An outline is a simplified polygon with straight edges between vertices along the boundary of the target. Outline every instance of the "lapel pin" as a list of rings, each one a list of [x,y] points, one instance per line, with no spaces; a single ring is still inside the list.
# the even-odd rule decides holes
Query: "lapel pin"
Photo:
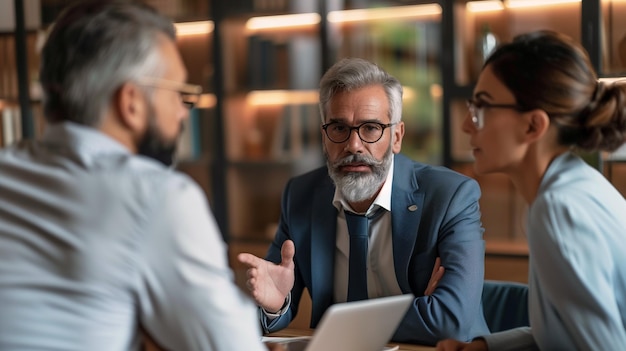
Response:
[[[414,204],[408,207],[409,212],[410,211],[413,212],[417,210],[418,208],[418,206]]]

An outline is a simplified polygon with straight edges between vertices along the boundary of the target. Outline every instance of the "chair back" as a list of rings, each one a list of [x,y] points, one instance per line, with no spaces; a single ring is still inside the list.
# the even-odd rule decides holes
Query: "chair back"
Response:
[[[485,319],[489,328],[492,333],[524,326],[529,326],[528,305],[528,286],[525,284],[514,282],[490,280],[485,280],[483,288],[482,299],[483,311]]]

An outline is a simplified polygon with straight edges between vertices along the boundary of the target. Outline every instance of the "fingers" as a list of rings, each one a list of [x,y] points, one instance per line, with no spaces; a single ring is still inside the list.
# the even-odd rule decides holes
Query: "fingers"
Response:
[[[441,265],[441,261],[440,257],[437,257],[435,261],[435,262],[432,273],[431,272],[431,277],[434,276],[437,271]]]
[[[445,272],[445,268],[441,265],[441,261],[439,257],[437,257],[433,269],[431,276],[426,289],[424,293],[425,297],[433,294],[439,282],[442,278]]]
[[[436,346],[436,351],[488,351],[488,347],[484,339],[477,339],[469,343],[462,342],[455,340],[451,339],[447,339],[438,342]]]
[[[293,258],[295,255],[295,246],[292,240],[286,240],[283,244],[281,248],[281,266],[285,267],[286,268],[292,268],[293,266]]]
[[[287,350],[284,345],[283,345],[279,343],[266,343],[267,349],[270,351],[285,351]]]
[[[439,267],[437,271],[433,272],[433,274],[431,278],[433,284],[436,286],[442,278],[445,272],[445,269],[442,265],[441,267]]]
[[[445,272],[445,271],[444,267],[440,267],[438,271],[433,273],[434,274],[429,282],[429,285],[425,293],[425,295],[431,295],[433,294]]]
[[[237,257],[238,261],[251,268],[257,268],[266,261],[265,260],[249,253],[241,253],[237,255]]]
[[[451,339],[447,339],[445,340],[439,341],[436,345],[436,351],[453,351],[460,350],[462,346],[459,342]]]

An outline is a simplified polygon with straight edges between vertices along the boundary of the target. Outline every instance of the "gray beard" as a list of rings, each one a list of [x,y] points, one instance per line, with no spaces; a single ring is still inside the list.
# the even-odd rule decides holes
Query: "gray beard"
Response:
[[[328,160],[328,156],[326,153],[327,164],[329,175],[337,188],[347,202],[360,202],[373,198],[380,189],[386,179],[391,163],[393,155],[391,145],[390,146],[380,162],[371,156],[356,154],[351,155],[339,160],[332,165]],[[354,172],[343,173],[338,169],[343,165],[355,162],[363,163],[370,166],[372,172],[368,173]]]

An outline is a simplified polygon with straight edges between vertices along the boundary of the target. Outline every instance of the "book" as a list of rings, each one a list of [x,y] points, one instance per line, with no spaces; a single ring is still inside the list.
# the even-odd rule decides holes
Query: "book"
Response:
[[[202,150],[201,145],[200,110],[196,108],[190,110],[188,118],[183,121],[183,128],[178,140],[177,146],[176,157],[178,161],[196,160],[201,156]]]
[[[21,128],[21,118],[20,111],[18,107],[9,106],[5,106],[2,110],[1,120],[2,130],[2,146],[8,146],[20,140],[22,135]]]
[[[288,104],[283,107],[282,112],[277,121],[271,152],[272,157],[276,159],[282,159],[295,160],[299,158],[304,154],[315,153],[321,152],[320,118],[317,104]]]
[[[264,89],[270,89],[275,86],[276,76],[276,48],[274,43],[271,39],[258,35],[250,35],[248,38],[248,51],[249,55],[248,64],[248,82],[249,88],[253,90]]]

